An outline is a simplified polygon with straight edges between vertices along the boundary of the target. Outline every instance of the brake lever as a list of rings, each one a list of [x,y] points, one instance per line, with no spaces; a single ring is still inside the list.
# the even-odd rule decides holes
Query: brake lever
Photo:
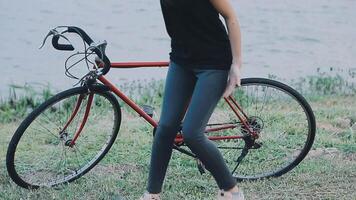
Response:
[[[47,35],[46,35],[43,41],[41,46],[38,48],[40,49],[44,46],[46,41],[49,36],[59,34],[57,30],[56,29],[52,29],[52,31],[51,29]]]
[[[46,41],[48,37],[52,35],[54,36],[58,36],[64,38],[67,42],[73,46],[72,44],[67,37],[66,37],[62,34],[66,32],[67,31],[62,31],[64,32],[60,33],[55,29],[50,30],[49,32],[44,39],[41,46],[38,48],[40,49],[44,46]]]
[[[98,49],[100,52],[102,56],[101,56],[102,58],[104,54],[105,56],[106,45],[107,47],[107,42],[105,39],[104,41],[96,43],[93,42],[89,47],[88,50],[90,50],[94,51],[94,49]]]
[[[105,40],[101,42],[100,42],[96,45],[98,49],[99,47],[99,50],[105,54],[105,50],[107,45],[107,41]]]

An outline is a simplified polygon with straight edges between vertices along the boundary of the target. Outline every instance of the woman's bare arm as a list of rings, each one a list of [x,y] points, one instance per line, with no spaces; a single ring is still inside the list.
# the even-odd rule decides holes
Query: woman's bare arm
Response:
[[[230,41],[233,58],[231,69],[229,73],[229,79],[227,87],[223,95],[224,97],[228,97],[234,89],[236,85],[240,86],[240,69],[242,64],[241,51],[241,34],[239,22],[236,14],[229,0],[210,0],[210,1],[217,11],[224,17],[228,31],[228,35]]]

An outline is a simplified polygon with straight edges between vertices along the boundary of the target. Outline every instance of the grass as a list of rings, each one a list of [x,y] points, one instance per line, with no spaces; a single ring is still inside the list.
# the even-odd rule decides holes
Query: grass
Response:
[[[312,149],[305,160],[292,171],[278,178],[239,183],[245,192],[246,199],[356,199],[356,118],[356,95],[349,92],[352,87],[345,86],[343,91],[348,92],[340,93],[332,92],[330,87],[323,92],[317,94],[310,92],[304,93],[308,98],[315,113],[317,121],[317,135]],[[5,166],[5,156],[8,143],[19,124],[22,115],[18,115],[17,119],[12,116],[5,118],[2,114],[3,120],[0,124],[0,199],[123,199],[138,199],[144,190],[147,182],[148,168],[152,138],[152,130],[151,126],[124,107],[122,125],[120,129],[120,134],[113,147],[105,158],[89,173],[73,183],[55,188],[45,188],[31,191],[20,188],[11,181],[7,174]],[[210,174],[200,175],[194,161],[187,156],[174,152],[168,170],[163,190],[163,199],[185,199],[189,200],[202,199],[215,199],[217,187],[214,180]],[[156,118],[158,118],[160,99],[162,95],[162,82],[152,82],[149,87],[158,89],[155,93],[144,89],[138,92],[134,88],[141,83],[127,84],[125,90],[130,90],[133,98],[143,92],[146,99],[134,99],[142,104],[150,104],[156,107]],[[309,87],[312,88],[317,84],[311,80]],[[36,98],[40,102],[43,97],[37,93]],[[8,110],[15,110],[19,108],[8,106]],[[2,105],[9,105],[8,101]]]
[[[295,169],[282,177],[265,180],[249,182],[240,183],[246,194],[247,199],[354,199],[356,195],[355,189],[356,173],[356,153],[354,136],[354,127],[347,127],[346,121],[352,118],[356,110],[355,95],[345,97],[335,97],[331,99],[327,98],[312,102],[318,121],[318,132],[313,149],[307,158]],[[73,183],[53,189],[43,189],[31,191],[20,188],[10,181],[5,169],[4,162],[6,147],[14,130],[18,126],[18,122],[14,122],[0,125],[2,131],[0,143],[0,168],[0,199],[120,199],[121,195],[128,199],[137,199],[144,189],[147,177],[150,152],[150,147],[152,140],[150,127],[141,119],[135,118],[130,114],[125,112],[119,138],[103,161],[88,174]],[[200,175],[193,160],[176,152],[171,160],[163,190],[163,199],[214,199],[216,188],[213,178],[208,174]],[[349,110],[343,106],[348,105]]]

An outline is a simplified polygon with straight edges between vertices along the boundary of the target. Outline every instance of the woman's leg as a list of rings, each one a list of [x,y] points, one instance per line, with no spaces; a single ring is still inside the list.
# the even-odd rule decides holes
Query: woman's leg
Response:
[[[227,190],[231,189],[236,185],[236,181],[233,177],[226,164],[220,152],[217,148],[214,143],[209,140],[204,133],[205,128],[212,113],[218,102],[221,98],[227,84],[228,72],[227,70],[207,70],[195,69],[197,80],[189,106],[184,120],[182,129],[184,140],[188,146],[197,156],[200,160],[211,173],[215,179],[220,189]]]
[[[148,192],[153,194],[160,193],[166,172],[167,166],[171,156],[173,143],[175,137],[179,130],[181,122],[184,116],[184,112],[192,94],[196,80],[194,73],[190,70],[185,69],[171,61],[167,74],[165,85],[164,94],[161,113],[160,120],[157,127],[152,147],[150,166],[147,188]]]

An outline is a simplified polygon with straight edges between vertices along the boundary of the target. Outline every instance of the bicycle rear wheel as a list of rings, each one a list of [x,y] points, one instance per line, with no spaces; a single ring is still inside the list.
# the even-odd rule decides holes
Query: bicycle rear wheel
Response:
[[[255,131],[259,133],[259,139],[254,139],[248,135],[246,130],[240,120],[226,101],[222,98],[211,117],[208,124],[207,128],[216,128],[220,126],[232,125],[234,128],[226,129],[219,131],[209,132],[207,136],[243,136],[243,139],[227,139],[215,141],[234,177],[238,180],[252,180],[269,177],[279,176],[289,171],[299,164],[307,154],[313,144],[316,128],[314,115],[311,108],[305,99],[296,91],[290,87],[277,81],[260,78],[248,78],[242,80],[241,87],[236,88],[232,96],[247,115],[249,124]]]
[[[43,103],[37,108],[32,111],[21,124],[16,131],[9,145],[7,153],[7,169],[10,176],[15,183],[22,187],[35,189],[42,186],[49,187],[73,181],[86,173],[96,165],[105,155],[111,147],[117,136],[121,121],[121,111],[117,99],[103,86],[93,86],[89,92],[87,87],[79,87],[70,89],[62,92],[54,96]],[[74,135],[79,128],[86,110],[90,95],[93,97],[87,121],[81,133],[73,146],[69,145],[73,140]],[[63,130],[77,106],[77,112],[70,124]],[[82,99],[80,104],[78,104],[78,99]]]

